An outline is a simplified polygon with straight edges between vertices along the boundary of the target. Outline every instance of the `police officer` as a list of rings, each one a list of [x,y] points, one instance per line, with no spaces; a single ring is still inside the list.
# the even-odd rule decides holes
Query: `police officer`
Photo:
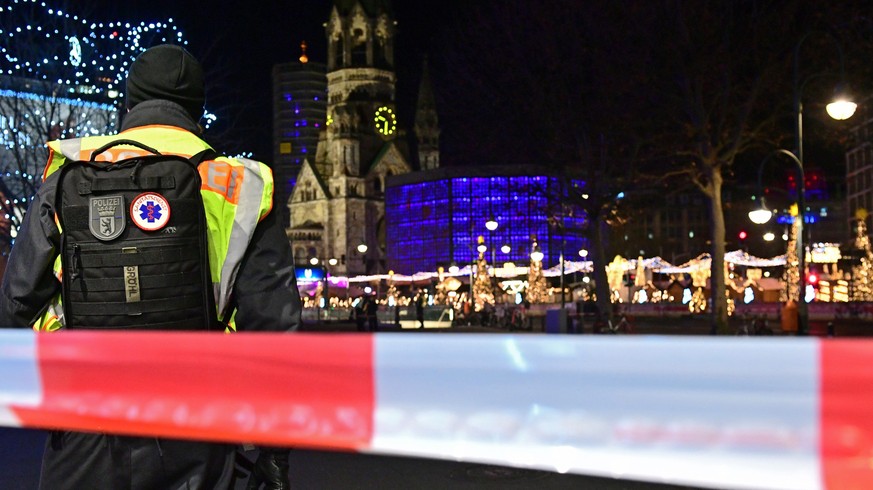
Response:
[[[87,160],[92,151],[119,137],[138,142],[166,154],[192,156],[211,148],[200,136],[202,130],[198,122],[204,111],[205,96],[204,75],[199,62],[182,47],[160,44],[141,53],[130,68],[127,83],[127,112],[123,119],[122,134],[51,142],[45,180],[28,210],[9,260],[0,293],[0,327],[31,327],[45,332],[65,328],[56,260],[62,236],[55,221],[55,197],[60,167],[69,160]],[[300,324],[301,304],[296,287],[291,248],[277,214],[272,211],[272,174],[264,164],[250,160],[219,157],[201,164],[200,174],[228,177],[234,182],[203,182],[201,189],[208,226],[209,264],[218,318],[229,331],[294,331]],[[198,489],[225,489],[233,486],[236,449],[234,445],[92,433],[52,432],[46,444],[39,487],[53,489],[177,488]],[[260,448],[249,483],[249,488],[288,489],[288,449]]]

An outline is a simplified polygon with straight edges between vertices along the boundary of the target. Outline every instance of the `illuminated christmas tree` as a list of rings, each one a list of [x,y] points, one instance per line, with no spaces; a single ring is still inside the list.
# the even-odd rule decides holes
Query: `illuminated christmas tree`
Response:
[[[790,299],[796,302],[799,301],[799,283],[800,279],[799,260],[796,249],[798,229],[800,225],[799,216],[795,216],[794,221],[789,232],[789,239],[787,243],[786,262],[782,277],[783,287],[780,293],[780,302],[786,302]]]
[[[542,252],[540,252],[536,241],[534,239],[532,247],[534,251],[531,255],[531,263],[528,276],[528,285],[525,297],[532,304],[545,302],[547,298],[547,284],[542,269]]]
[[[477,269],[473,287],[473,295],[475,311],[480,311],[487,304],[493,305],[495,301],[491,279],[488,273],[488,265],[484,257],[484,253],[480,251],[477,263]]]
[[[854,245],[856,250],[860,251],[860,263],[852,267],[852,288],[851,301],[873,301],[873,251],[871,248],[869,237],[867,233],[866,224],[864,220],[859,219],[857,222],[857,230]]]

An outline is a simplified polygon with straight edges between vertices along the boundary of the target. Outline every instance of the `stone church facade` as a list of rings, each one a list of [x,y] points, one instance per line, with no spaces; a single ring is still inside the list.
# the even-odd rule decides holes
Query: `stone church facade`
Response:
[[[290,225],[287,231],[297,264],[309,264],[313,257],[321,263],[336,258],[336,264],[327,266],[332,275],[357,275],[385,273],[385,180],[388,176],[405,174],[414,170],[404,121],[397,121],[395,101],[394,38],[396,25],[386,0],[335,0],[326,28],[328,43],[327,78],[327,121],[320,135],[314,159],[304,161],[287,204],[290,211]],[[420,89],[414,128],[418,160],[415,169],[436,168],[439,164],[438,138],[439,132],[433,98],[425,68]],[[360,252],[360,245],[366,245],[366,252]]]

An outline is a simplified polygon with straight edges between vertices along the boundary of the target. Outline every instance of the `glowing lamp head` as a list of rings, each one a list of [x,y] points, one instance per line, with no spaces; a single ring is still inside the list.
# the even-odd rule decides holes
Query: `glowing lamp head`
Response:
[[[501,247],[501,252],[505,254],[506,254],[510,253],[511,249],[510,245],[506,244]]]
[[[363,244],[358,245],[357,248],[358,252],[364,254],[362,253],[366,253],[368,249],[368,247],[367,245],[362,243]]]
[[[540,251],[538,250],[534,250],[530,255],[531,259],[535,262],[540,262],[544,259],[544,254]]]
[[[498,223],[492,216],[485,224],[486,228],[490,231],[495,231],[498,227]]]
[[[751,221],[756,224],[762,224],[766,223],[770,220],[772,216],[772,212],[765,208],[761,208],[749,212],[748,214]]]
[[[836,87],[834,100],[826,106],[826,110],[829,116],[836,120],[844,120],[849,118],[854,114],[857,107],[857,104],[852,101],[848,94],[848,91],[845,84],[841,84]]]

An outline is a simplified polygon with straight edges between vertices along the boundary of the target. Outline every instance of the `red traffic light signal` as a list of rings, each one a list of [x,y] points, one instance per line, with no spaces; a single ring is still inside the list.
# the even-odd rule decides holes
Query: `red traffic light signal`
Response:
[[[817,284],[818,280],[817,274],[811,273],[807,276],[807,283],[813,285]]]
[[[740,240],[745,240],[747,237],[747,233],[744,231],[740,231],[738,236]]]

